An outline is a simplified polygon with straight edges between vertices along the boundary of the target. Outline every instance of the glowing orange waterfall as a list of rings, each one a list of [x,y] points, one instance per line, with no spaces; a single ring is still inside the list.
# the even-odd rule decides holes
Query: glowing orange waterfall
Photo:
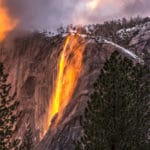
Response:
[[[3,1],[5,0],[0,0],[0,41],[4,40],[6,36],[8,33],[9,32],[13,30],[17,25],[18,24],[18,20],[11,17],[9,13],[7,8],[3,5]]]
[[[56,115],[56,118],[54,122],[54,127],[57,127],[58,124],[61,119],[66,107],[69,103],[76,87],[82,68],[83,53],[85,46],[85,41],[78,35],[68,35],[68,37],[67,37],[62,51],[60,55],[59,61],[57,74],[55,86],[50,99],[50,104],[49,104],[47,121],[44,128],[44,134],[46,133],[48,129],[51,124],[51,122]]]

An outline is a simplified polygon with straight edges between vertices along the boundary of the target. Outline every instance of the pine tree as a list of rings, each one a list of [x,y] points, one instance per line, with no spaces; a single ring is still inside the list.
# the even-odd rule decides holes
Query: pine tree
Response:
[[[17,120],[18,117],[17,110],[19,103],[17,100],[15,100],[16,93],[15,93],[11,96],[10,97],[11,84],[7,84],[7,82],[8,74],[5,74],[4,71],[4,67],[2,63],[0,63],[0,150],[16,150],[19,142],[17,139],[13,140],[13,136],[15,132]]]
[[[33,150],[33,139],[32,130],[30,124],[27,124],[26,131],[24,135],[22,143],[20,147],[20,150]]]
[[[94,85],[94,92],[91,96],[84,114],[81,118],[81,125],[83,129],[83,134],[80,140],[76,144],[76,150],[138,150],[140,146],[149,143],[148,138],[148,133],[150,126],[149,118],[150,114],[149,95],[150,90],[148,76],[149,71],[147,67],[138,64],[134,67],[133,62],[126,58],[122,58],[117,52],[114,52],[110,58],[105,64],[97,80]]]

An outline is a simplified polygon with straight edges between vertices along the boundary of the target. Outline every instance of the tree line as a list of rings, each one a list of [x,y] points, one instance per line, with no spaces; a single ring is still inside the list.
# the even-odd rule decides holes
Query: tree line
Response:
[[[118,52],[114,52],[111,56],[109,60],[107,60],[102,70],[100,70],[100,74],[96,81],[94,85],[94,92],[90,96],[90,100],[87,102],[87,106],[84,113],[80,118],[80,124],[83,129],[83,133],[79,141],[76,142],[75,147],[76,150],[148,150],[150,146],[150,100],[150,91],[149,68],[145,65],[138,64],[134,65],[132,61],[127,58],[123,58]]]

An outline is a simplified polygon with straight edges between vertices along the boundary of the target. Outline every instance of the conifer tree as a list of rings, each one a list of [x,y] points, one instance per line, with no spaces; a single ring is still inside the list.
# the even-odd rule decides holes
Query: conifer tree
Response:
[[[15,132],[18,115],[17,110],[19,103],[17,100],[15,100],[16,93],[15,93],[11,96],[10,97],[11,84],[7,84],[7,82],[8,74],[5,74],[4,71],[4,67],[2,63],[0,63],[0,150],[16,150],[18,146],[19,140],[16,139],[14,140],[13,136]]]
[[[149,71],[147,67],[139,64],[135,65],[129,59],[121,57],[118,52],[114,52],[110,58],[105,64],[97,80],[94,85],[94,92],[91,96],[84,114],[81,118],[81,125],[83,129],[83,134],[80,140],[76,144],[76,150],[139,150],[142,145],[149,143],[148,138],[148,133],[150,126],[149,118],[150,114],[150,105],[149,98],[150,86],[148,76]]]

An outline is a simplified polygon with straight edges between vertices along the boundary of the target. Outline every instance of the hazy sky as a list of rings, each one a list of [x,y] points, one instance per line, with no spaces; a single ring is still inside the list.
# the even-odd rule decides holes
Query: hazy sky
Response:
[[[8,9],[10,13],[13,17],[18,18],[20,23],[18,27],[18,28],[22,28],[47,29],[51,29],[59,27],[60,25],[73,24],[86,24],[103,22],[105,20],[113,19],[117,18],[121,18],[125,16],[131,17],[136,15],[149,16],[150,16],[150,0],[3,0],[4,4]]]

